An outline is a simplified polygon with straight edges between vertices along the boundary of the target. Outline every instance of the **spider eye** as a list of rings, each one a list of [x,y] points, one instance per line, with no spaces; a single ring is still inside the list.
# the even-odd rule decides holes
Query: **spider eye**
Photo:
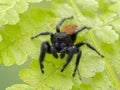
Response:
[[[58,42],[62,42],[63,40],[63,38],[59,37],[58,39],[57,37],[55,41]]]

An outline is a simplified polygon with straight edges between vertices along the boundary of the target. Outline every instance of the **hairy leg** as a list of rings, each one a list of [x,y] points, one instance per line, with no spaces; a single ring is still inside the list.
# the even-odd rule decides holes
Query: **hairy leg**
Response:
[[[57,51],[52,45],[51,47],[51,52],[55,58],[58,58]]]
[[[75,64],[75,68],[73,74],[73,78],[75,76],[76,72],[76,71],[78,68],[78,67],[82,53],[82,51],[80,49],[77,54],[76,63]]]
[[[56,26],[56,32],[60,32],[60,27],[63,23],[65,21],[73,18],[73,16],[67,18],[63,18]]]
[[[68,50],[68,55],[66,61],[61,70],[62,73],[64,70],[70,62],[71,61],[74,54],[76,50],[77,49],[73,47],[69,47]]]
[[[53,36],[53,33],[51,32],[43,32],[41,33],[37,34],[39,35],[33,36],[30,38],[33,39],[38,37],[42,35],[49,35]]]
[[[84,45],[88,45],[86,46],[93,50],[99,55],[102,57],[104,57],[104,55],[103,55],[93,47],[93,46],[86,42],[82,42],[78,43],[74,46],[79,47],[80,47]]]
[[[40,68],[42,73],[44,73],[44,66],[43,62],[45,57],[46,52],[51,53],[50,50],[50,46],[49,42],[45,41],[47,42],[43,42],[41,45],[41,50],[39,58]]]

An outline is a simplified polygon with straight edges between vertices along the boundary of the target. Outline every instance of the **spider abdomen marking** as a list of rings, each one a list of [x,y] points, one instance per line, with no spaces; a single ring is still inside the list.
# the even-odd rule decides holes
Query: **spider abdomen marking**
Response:
[[[73,24],[70,24],[62,28],[61,32],[66,33],[70,35],[71,35],[78,29],[77,25]]]

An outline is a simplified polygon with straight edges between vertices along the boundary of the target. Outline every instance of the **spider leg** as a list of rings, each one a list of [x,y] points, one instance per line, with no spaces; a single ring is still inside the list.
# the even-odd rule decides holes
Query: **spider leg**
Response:
[[[79,79],[82,80],[79,70],[78,68],[77,70],[79,77]]]
[[[51,52],[55,58],[58,58],[57,51],[52,45],[51,50]]]
[[[75,42],[77,34],[82,31],[87,29],[91,29],[91,27],[83,26],[82,27],[76,30],[75,31],[73,34],[72,36],[71,34],[71,37],[73,41],[74,42]]]
[[[62,73],[66,67],[70,62],[75,52],[75,48],[71,47],[69,47],[68,50],[68,55],[66,61],[61,70]]]
[[[44,32],[40,33],[37,35],[30,38],[33,39],[39,37],[41,35],[51,35],[52,37],[53,33],[51,32]]]
[[[73,16],[67,18],[63,18],[56,26],[56,32],[60,32],[60,27],[63,23],[65,21],[73,18]]]
[[[83,26],[82,27],[75,31],[74,33],[75,35],[82,31],[86,29],[91,29],[91,27]]]
[[[80,47],[84,45],[88,45],[86,46],[93,50],[99,55],[102,57],[104,57],[104,55],[103,55],[93,47],[93,46],[86,42],[82,42],[78,43],[74,46],[79,47]]]
[[[41,52],[39,58],[40,68],[42,73],[44,73],[44,64],[43,63],[46,52],[51,53],[50,50],[50,46],[49,42],[45,41],[47,42],[43,42],[41,45]]]
[[[79,49],[76,60],[75,67],[73,74],[73,78],[75,76],[76,72],[77,68],[78,70],[78,64],[79,66],[80,59],[82,55],[82,51],[80,50]]]
[[[67,49],[67,47],[63,48],[60,52],[60,58],[63,59],[65,55],[65,53]]]

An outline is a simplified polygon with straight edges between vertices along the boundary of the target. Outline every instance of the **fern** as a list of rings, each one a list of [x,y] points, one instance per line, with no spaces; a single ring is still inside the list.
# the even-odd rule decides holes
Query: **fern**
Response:
[[[84,0],[84,2],[81,0],[72,1],[74,0],[55,0],[57,1],[51,0],[12,0],[11,2],[6,0],[1,0],[0,3],[1,7],[0,16],[0,36],[1,34],[0,41],[1,39],[0,46],[0,63],[2,63],[6,66],[10,66],[14,64],[21,65],[25,63],[30,56],[33,60],[28,68],[22,69],[19,73],[19,77],[23,80],[24,84],[15,84],[6,88],[6,90],[54,90],[52,89],[59,90],[119,90],[120,88],[119,79],[115,76],[120,74],[119,67],[120,69],[119,51],[120,53],[120,41],[119,37],[120,33],[119,27],[120,19],[120,14],[119,10],[120,6],[120,0]],[[73,15],[76,19],[66,22],[64,25],[67,23],[74,23],[80,26],[85,25],[93,27],[90,31],[85,31],[80,33],[76,42],[82,41],[83,40],[88,42],[95,46],[99,51],[105,55],[104,60],[86,47],[81,48],[83,51],[83,55],[79,67],[80,77],[78,73],[75,78],[71,76],[74,68],[75,56],[73,60],[63,73],[60,72],[60,70],[65,61],[66,60],[56,59],[51,55],[47,54],[45,58],[45,74],[41,74],[40,71],[38,61],[40,44],[44,41],[49,40],[49,36],[41,37],[31,41],[30,37],[44,31],[50,31],[55,32],[55,26],[60,19],[64,17],[68,17]],[[32,2],[36,2],[36,4],[28,4]],[[28,10],[28,5],[30,6]],[[81,80],[80,78],[81,75]]]
[[[10,0],[12,1],[6,0],[1,0],[0,3],[1,7],[0,8],[0,26],[7,24],[16,24],[19,20],[19,15],[18,14],[25,12],[28,8],[29,3],[28,5],[28,3],[32,2],[36,3],[34,2],[39,2],[42,0]]]

